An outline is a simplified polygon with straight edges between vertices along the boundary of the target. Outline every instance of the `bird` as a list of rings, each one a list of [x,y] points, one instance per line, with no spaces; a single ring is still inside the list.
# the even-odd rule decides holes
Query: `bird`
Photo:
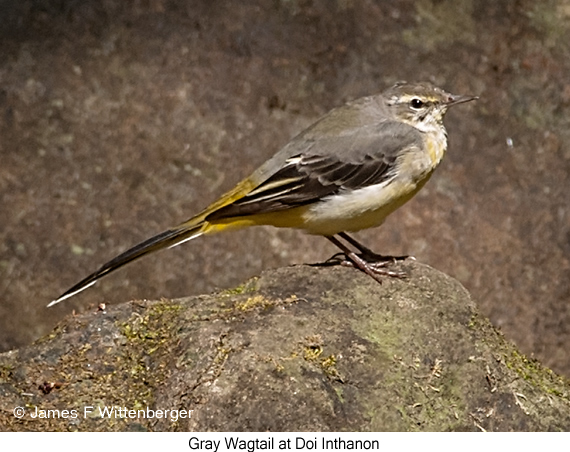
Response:
[[[103,277],[137,259],[164,248],[170,248],[201,236],[258,225],[299,229],[310,234],[324,236],[342,251],[343,262],[357,268],[381,282],[384,276],[402,276],[388,268],[389,259],[373,252],[347,234],[381,225],[390,214],[409,200],[426,184],[447,151],[447,132],[443,122],[444,115],[450,107],[477,99],[477,96],[451,94],[429,82],[399,82],[381,93],[360,98],[333,109],[297,135],[250,175],[195,216],[136,245],[112,259],[49,303],[50,307],[90,287]]]

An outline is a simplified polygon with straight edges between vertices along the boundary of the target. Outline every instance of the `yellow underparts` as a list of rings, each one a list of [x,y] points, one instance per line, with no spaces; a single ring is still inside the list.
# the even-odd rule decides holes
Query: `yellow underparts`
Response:
[[[311,234],[329,236],[342,232],[352,232],[377,226],[383,223],[387,216],[407,202],[420,190],[430,177],[431,173],[417,183],[396,181],[392,181],[388,184],[368,187],[351,192],[341,193],[322,200],[315,204],[284,210],[241,217],[228,218],[205,224],[201,232],[207,234],[259,225],[268,225],[276,227],[301,229]]]

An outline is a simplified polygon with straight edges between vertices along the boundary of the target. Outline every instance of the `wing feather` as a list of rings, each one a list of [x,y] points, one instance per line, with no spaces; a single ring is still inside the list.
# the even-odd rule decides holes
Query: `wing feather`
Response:
[[[398,157],[404,149],[421,146],[422,142],[420,132],[413,128],[404,124],[395,122],[386,122],[357,130],[354,134],[336,137],[326,138],[310,143],[306,150],[290,157],[285,165],[244,196],[208,215],[205,221],[283,210],[313,203],[325,197],[333,195],[343,190],[355,190],[384,182],[395,175],[398,163]]]

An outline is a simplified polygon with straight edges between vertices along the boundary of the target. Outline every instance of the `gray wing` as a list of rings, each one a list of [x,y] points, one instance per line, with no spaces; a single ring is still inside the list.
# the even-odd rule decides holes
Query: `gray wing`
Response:
[[[261,183],[248,194],[229,205],[225,206],[206,217],[206,222],[225,218],[278,211],[310,204],[344,190],[353,190],[381,183],[392,177],[398,164],[398,157],[402,150],[421,146],[420,132],[408,125],[391,121],[360,128],[350,134],[313,140],[300,136],[301,143],[290,143],[304,150],[290,156],[281,168]]]

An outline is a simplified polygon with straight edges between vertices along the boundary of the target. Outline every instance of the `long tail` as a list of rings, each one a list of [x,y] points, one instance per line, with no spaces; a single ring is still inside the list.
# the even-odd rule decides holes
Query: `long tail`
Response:
[[[128,263],[133,261],[145,255],[159,250],[165,248],[174,246],[197,237],[205,232],[208,226],[208,222],[200,221],[196,223],[191,220],[177,227],[165,231],[152,237],[124,252],[105,264],[95,272],[85,278],[76,284],[64,293],[58,298],[50,302],[48,308],[86,289],[97,282],[98,280]]]

